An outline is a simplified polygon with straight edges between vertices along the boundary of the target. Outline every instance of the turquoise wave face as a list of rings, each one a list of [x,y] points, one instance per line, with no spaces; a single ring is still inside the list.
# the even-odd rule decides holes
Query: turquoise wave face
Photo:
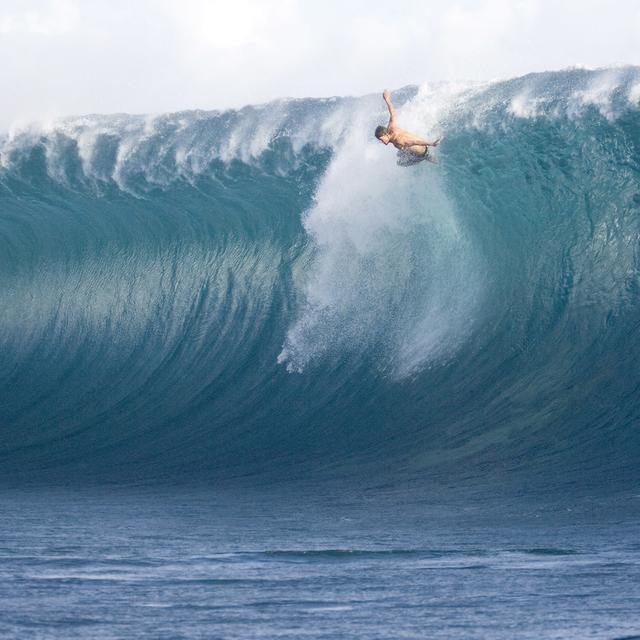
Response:
[[[129,116],[79,118],[8,134],[0,142],[0,387],[3,430],[0,449],[5,480],[235,480],[239,478],[347,478],[357,482],[429,484],[436,481],[486,483],[508,479],[521,486],[623,486],[638,479],[638,355],[640,189],[640,70],[624,68],[539,74],[484,86],[409,88],[398,94],[401,120],[410,129],[447,135],[438,152],[439,165],[398,168],[393,152],[370,137],[382,114],[378,98],[291,101],[233,112],[172,114],[153,119]]]

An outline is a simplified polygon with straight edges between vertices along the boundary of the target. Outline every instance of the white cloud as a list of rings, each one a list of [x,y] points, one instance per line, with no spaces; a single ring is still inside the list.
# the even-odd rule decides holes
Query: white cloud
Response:
[[[220,0],[192,0],[184,3],[162,2],[157,4],[177,29],[185,40],[185,44],[189,43],[202,45],[216,49],[268,44],[273,38],[282,35],[279,25],[288,26],[287,21],[292,12],[296,12],[296,4],[294,0],[273,0],[259,3],[254,0],[235,0],[231,2]]]
[[[636,0],[619,0],[613,6],[604,0],[451,0],[448,4],[433,0],[398,0],[392,5],[381,0],[326,0],[322,3],[299,0],[1,0],[0,5],[0,81],[4,90],[0,113],[0,127],[20,119],[41,118],[58,114],[119,111],[152,112],[190,108],[222,108],[287,96],[357,94],[429,80],[486,79],[574,65],[603,66],[615,63],[640,63],[640,11]]]
[[[73,0],[49,0],[49,2],[25,2],[17,6],[9,7],[0,13],[0,35],[5,36],[11,34],[37,34],[43,36],[56,35],[68,33],[78,26],[78,12]]]

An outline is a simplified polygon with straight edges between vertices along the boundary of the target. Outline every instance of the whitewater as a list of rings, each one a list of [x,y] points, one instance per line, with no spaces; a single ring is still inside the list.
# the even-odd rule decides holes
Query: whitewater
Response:
[[[638,478],[638,355],[640,192],[640,68],[623,67],[597,70],[573,69],[487,83],[423,85],[394,91],[402,126],[428,136],[445,135],[436,165],[398,168],[394,153],[372,138],[375,125],[386,121],[380,96],[286,100],[229,111],[194,111],[157,115],[87,115],[19,127],[0,135],[0,383],[3,423],[1,475],[14,481],[214,479],[222,483],[245,477],[336,478],[430,486],[441,478],[534,486],[629,488]]]

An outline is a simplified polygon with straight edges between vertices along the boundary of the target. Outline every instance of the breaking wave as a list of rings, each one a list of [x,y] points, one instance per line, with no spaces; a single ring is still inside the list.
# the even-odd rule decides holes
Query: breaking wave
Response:
[[[529,477],[624,485],[637,480],[639,397],[640,69],[625,67],[595,71],[575,69],[485,84],[409,87],[395,93],[402,125],[425,135],[445,135],[436,164],[398,167],[393,153],[372,139],[373,126],[385,120],[379,97],[290,100],[225,112],[187,112],[157,116],[84,116],[9,131],[0,137],[0,379],[2,476],[7,479],[57,478],[132,479],[336,476],[387,479]]]

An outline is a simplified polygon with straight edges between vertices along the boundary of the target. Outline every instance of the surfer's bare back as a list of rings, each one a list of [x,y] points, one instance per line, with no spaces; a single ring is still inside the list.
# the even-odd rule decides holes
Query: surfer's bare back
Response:
[[[390,143],[414,161],[431,160],[429,156],[429,147],[435,147],[440,143],[441,137],[431,142],[416,136],[402,129],[397,126],[395,110],[392,104],[389,90],[385,89],[383,93],[383,98],[388,108],[390,116],[387,126],[378,126],[375,130],[375,137],[386,145]]]

